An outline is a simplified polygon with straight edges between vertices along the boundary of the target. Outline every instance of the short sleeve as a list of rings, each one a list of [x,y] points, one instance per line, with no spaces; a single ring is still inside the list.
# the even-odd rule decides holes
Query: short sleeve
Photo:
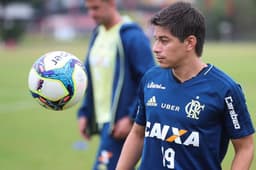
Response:
[[[241,87],[239,87],[241,86],[237,84],[228,90],[224,98],[225,106],[225,111],[224,122],[227,132],[231,139],[235,139],[250,135],[251,134],[255,132],[253,125],[246,103],[245,97]]]
[[[144,77],[143,77],[140,83],[138,90],[138,104],[136,116],[135,121],[138,124],[144,126],[146,125],[146,115],[145,111],[144,96],[144,85],[143,80],[144,82]]]

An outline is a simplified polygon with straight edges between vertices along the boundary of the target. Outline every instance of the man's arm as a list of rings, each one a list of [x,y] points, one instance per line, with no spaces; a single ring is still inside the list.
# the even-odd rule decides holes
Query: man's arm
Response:
[[[144,126],[139,125],[135,123],[134,124],[131,131],[128,136],[123,147],[116,169],[117,170],[133,170],[136,164],[140,158],[142,152],[144,139],[144,130],[145,130]]]
[[[114,124],[112,134],[115,139],[125,139],[128,135],[132,127],[133,123],[133,122],[129,116],[126,116],[120,119]]]
[[[253,135],[251,135],[238,139],[233,139],[232,142],[233,145],[235,150],[235,156],[233,160],[231,169],[234,170],[249,170],[253,159],[254,154],[254,150]]]

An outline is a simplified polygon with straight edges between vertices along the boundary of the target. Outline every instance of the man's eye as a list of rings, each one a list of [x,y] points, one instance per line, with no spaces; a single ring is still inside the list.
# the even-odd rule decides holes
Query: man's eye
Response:
[[[161,39],[160,42],[164,44],[168,43],[168,40],[164,39]]]

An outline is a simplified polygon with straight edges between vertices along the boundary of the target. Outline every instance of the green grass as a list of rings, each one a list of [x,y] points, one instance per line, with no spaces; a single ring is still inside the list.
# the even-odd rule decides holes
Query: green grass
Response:
[[[46,110],[33,100],[29,92],[27,83],[28,79],[28,73],[35,60],[43,54],[49,51],[58,50],[64,50],[72,53],[83,60],[85,53],[86,45],[86,39],[70,43],[59,43],[48,38],[40,37],[28,37],[21,45],[14,49],[5,49],[1,46],[0,55],[1,80],[0,97],[0,170],[69,170],[74,169],[79,170],[90,169],[94,159],[95,149],[99,140],[95,136],[89,144],[86,150],[76,150],[72,147],[74,143],[82,140],[78,132],[76,117],[76,110],[79,104],[68,110],[58,112]]]
[[[254,126],[256,126],[255,122],[256,120],[255,115],[256,111],[256,107],[255,103],[256,99],[256,91],[255,87],[256,83],[256,70],[255,66],[256,60],[256,51],[255,49],[256,43],[228,43],[230,44],[224,43],[206,43],[204,51],[204,55],[203,57],[205,61],[212,63],[217,66],[223,70],[235,79],[242,87],[247,100],[247,105],[253,121]],[[228,151],[228,152],[223,162],[223,170],[230,169],[231,164],[234,152],[231,144]],[[256,162],[254,159],[251,169],[256,169]],[[255,134],[254,137],[254,145],[256,141]],[[256,156],[256,149],[255,154]]]
[[[0,91],[0,170],[69,170],[73,169],[80,170],[89,170],[92,165],[95,155],[96,148],[99,138],[95,137],[89,142],[86,150],[75,150],[73,147],[74,142],[82,140],[78,132],[76,117],[76,111],[79,104],[72,108],[61,112],[50,111],[43,108],[33,100],[29,93],[27,83],[28,73],[34,61],[40,56],[48,51],[59,50],[64,50],[74,54],[79,58],[83,60],[87,45],[87,38],[67,43],[61,43],[45,37],[28,37],[21,45],[14,49],[0,49],[1,86]],[[256,99],[256,75],[255,77],[256,70],[254,66],[256,62],[255,49],[256,43],[237,43],[233,44],[215,43],[206,43],[203,60],[207,62],[212,63],[225,71],[241,84],[244,90],[251,115],[255,123],[255,117],[256,107],[255,103]],[[223,169],[229,169],[231,162],[233,151],[231,147],[223,163]],[[255,160],[251,169],[256,169]]]

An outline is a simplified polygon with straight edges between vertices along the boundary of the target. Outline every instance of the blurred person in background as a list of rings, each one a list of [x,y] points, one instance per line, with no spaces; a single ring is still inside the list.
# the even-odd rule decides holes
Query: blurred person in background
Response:
[[[152,17],[151,22],[154,27],[154,35],[155,41],[153,46],[153,50],[160,65],[149,70],[143,77],[139,87],[139,103],[137,115],[133,127],[126,140],[117,166],[117,170],[131,170],[141,157],[140,170],[164,170],[169,169],[182,170],[186,170],[190,169],[195,170],[222,170],[221,164],[226,154],[230,140],[235,152],[230,170],[246,170],[250,169],[254,153],[254,148],[253,135],[255,131],[247,107],[245,98],[241,86],[234,81],[230,76],[211,64],[205,64],[201,59],[205,36],[205,21],[203,15],[188,3],[182,2],[177,2],[162,10]],[[159,86],[149,86],[152,82]]]
[[[117,9],[115,0],[86,0],[85,5],[90,15],[95,21],[97,25],[92,34],[86,58],[85,65],[88,75],[88,86],[84,100],[78,111],[78,123],[80,132],[84,139],[88,140],[92,134],[100,133],[100,142],[93,170],[101,169],[114,170],[118,161],[123,144],[132,126],[136,114],[137,88],[140,80],[144,73],[155,64],[149,41],[142,29],[127,16],[121,16]]]

